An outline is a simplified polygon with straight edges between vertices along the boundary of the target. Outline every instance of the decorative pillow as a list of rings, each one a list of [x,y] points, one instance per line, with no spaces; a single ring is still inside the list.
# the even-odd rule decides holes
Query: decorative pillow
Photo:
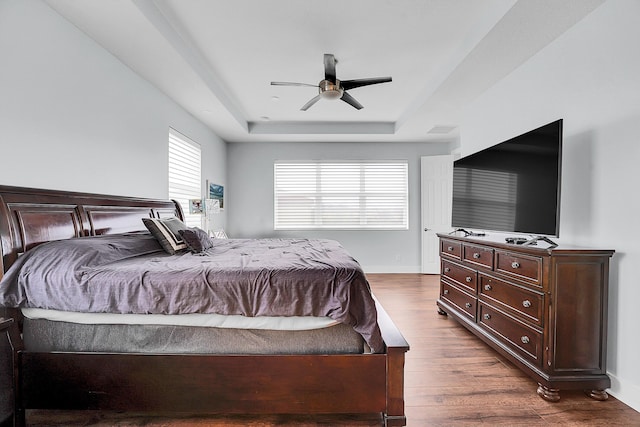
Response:
[[[142,220],[144,224],[151,233],[158,241],[165,251],[170,254],[174,254],[181,250],[187,249],[187,245],[186,243],[180,234],[180,230],[184,230],[188,228],[181,220],[175,217],[163,219],[155,218],[143,218]]]
[[[208,234],[208,233],[197,227],[196,227],[178,231],[183,238],[189,249],[192,253],[200,253],[214,246],[213,240]]]

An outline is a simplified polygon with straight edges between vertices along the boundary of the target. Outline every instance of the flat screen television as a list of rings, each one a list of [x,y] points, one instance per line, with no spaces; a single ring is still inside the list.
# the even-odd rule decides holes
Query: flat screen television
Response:
[[[452,223],[453,228],[532,234],[559,237],[560,186],[562,151],[562,131],[563,123],[561,119],[455,161],[453,171],[453,190]]]

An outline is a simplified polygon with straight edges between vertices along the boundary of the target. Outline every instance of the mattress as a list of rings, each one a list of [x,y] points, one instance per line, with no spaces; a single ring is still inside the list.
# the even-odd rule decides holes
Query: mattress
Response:
[[[25,350],[32,351],[115,352],[122,353],[237,354],[325,354],[362,353],[365,349],[362,337],[350,327],[326,317],[299,316],[287,317],[263,316],[259,317],[229,316],[213,314],[159,315],[66,312],[58,310],[23,308]]]
[[[299,316],[263,316],[251,317],[239,315],[202,314],[196,313],[177,315],[149,314],[85,313],[35,308],[21,308],[24,317],[31,319],[40,319],[81,324],[112,324],[135,325],[166,325],[181,326],[214,327],[232,329],[251,329],[291,331],[317,329],[337,325],[339,322],[327,317]]]
[[[361,335],[356,332],[348,325],[340,323],[326,327],[304,330],[249,329],[151,324],[87,324],[41,319],[32,319],[24,317],[23,334],[25,350],[35,352],[83,352],[181,354],[357,354],[369,351]]]

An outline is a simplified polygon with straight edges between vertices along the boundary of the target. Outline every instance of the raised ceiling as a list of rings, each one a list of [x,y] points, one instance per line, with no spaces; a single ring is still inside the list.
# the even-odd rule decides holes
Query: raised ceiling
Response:
[[[124,63],[229,142],[292,141],[345,141],[426,142],[456,139],[461,110],[469,102],[496,83],[595,9],[603,0],[197,0],[47,0],[50,6]],[[327,52],[337,57],[337,76],[340,80],[392,76],[393,82],[352,89],[348,92],[365,107],[359,111],[339,100],[321,100],[306,112],[299,109],[318,93],[314,87],[271,86],[271,80],[316,84],[324,77],[323,56]]]

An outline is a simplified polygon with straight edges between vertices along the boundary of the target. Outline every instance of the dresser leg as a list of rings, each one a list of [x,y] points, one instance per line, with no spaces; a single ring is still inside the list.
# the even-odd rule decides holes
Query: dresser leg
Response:
[[[446,316],[448,314],[445,311],[440,308],[439,307],[437,313],[440,315],[442,315]]]
[[[586,393],[588,396],[595,400],[602,401],[604,401],[608,399],[608,393],[604,390],[587,390]]]
[[[557,389],[549,388],[540,384],[539,385],[537,390],[537,394],[542,398],[547,401],[554,402],[558,402],[560,399],[559,389]]]

